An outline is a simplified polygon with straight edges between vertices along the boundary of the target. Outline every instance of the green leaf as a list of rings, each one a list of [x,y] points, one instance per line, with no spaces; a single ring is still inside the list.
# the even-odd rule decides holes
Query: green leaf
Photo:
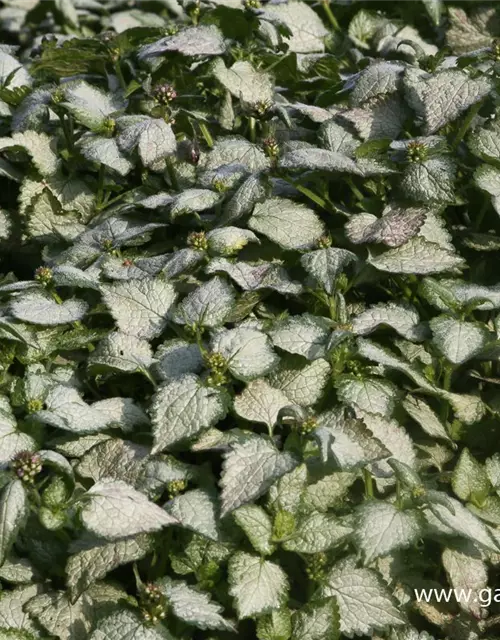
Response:
[[[330,514],[317,513],[313,513],[300,519],[294,531],[283,543],[283,548],[289,551],[293,551],[299,553],[312,554],[326,551],[339,545],[347,540],[352,532],[351,528],[340,523],[336,517]]]
[[[198,324],[209,327],[216,327],[224,323],[225,319],[232,309],[235,301],[234,288],[220,277],[216,276],[207,282],[197,288],[180,302],[175,309],[172,316],[174,321],[180,324]]]
[[[221,58],[217,58],[212,67],[212,72],[219,83],[236,98],[240,99],[242,103],[252,104],[271,102],[273,99],[273,83],[270,75],[264,72],[255,69],[249,61],[236,61],[228,70]]]
[[[221,354],[228,363],[228,369],[235,378],[246,381],[268,374],[278,363],[279,359],[272,349],[270,341],[264,333],[251,328],[241,327],[229,330],[220,330],[215,333],[211,342],[211,351]]]
[[[340,636],[340,614],[336,599],[332,597],[320,601],[311,603],[294,613],[292,620],[293,629],[292,634],[292,640],[339,640]]]
[[[65,85],[63,91],[65,102],[61,103],[76,119],[80,123],[92,130],[99,130],[109,116],[125,109],[128,103],[120,96],[105,93],[82,79]]]
[[[450,583],[453,589],[458,590],[463,589],[472,595],[468,600],[461,601],[458,603],[461,608],[466,611],[477,617],[481,615],[480,595],[483,589],[486,589],[488,584],[488,574],[486,565],[472,543],[457,549],[451,548],[446,548],[442,554],[442,561]]]
[[[303,406],[307,406],[315,404],[322,397],[327,385],[330,372],[330,365],[326,360],[320,358],[303,366],[299,362],[294,360],[289,362],[283,361],[278,368],[273,371],[269,378],[272,385],[284,393],[289,399],[291,404],[297,404]]]
[[[231,557],[228,568],[229,576],[229,593],[235,600],[235,606],[240,620],[256,615],[260,615],[279,608],[285,603],[288,591],[288,580],[286,575],[279,565],[259,557],[243,552],[238,552]]]
[[[28,293],[12,299],[10,306],[10,312],[16,318],[25,322],[41,325],[55,326],[82,320],[88,310],[88,305],[83,300],[75,299],[67,300],[61,303],[56,302],[53,298],[47,296],[42,293]]]
[[[219,502],[216,495],[211,491],[203,489],[195,489],[181,494],[175,497],[164,506],[165,510],[182,526],[207,538],[216,541],[220,539],[219,524]]]
[[[441,353],[453,364],[462,364],[484,350],[489,340],[490,334],[487,328],[483,325],[479,323],[465,321],[445,316],[438,316],[431,320],[430,325],[433,335],[433,342]]]
[[[401,336],[409,340],[418,342],[423,340],[426,336],[426,331],[424,326],[420,323],[420,319],[418,313],[414,307],[405,303],[390,303],[374,305],[355,317],[352,324],[354,333],[358,335],[366,335],[372,332],[381,326],[388,326],[395,330]]]
[[[421,237],[414,237],[401,246],[387,251],[377,256],[373,256],[368,259],[369,263],[378,270],[393,273],[427,275],[463,268],[464,264],[463,259],[453,252],[427,240]]]
[[[248,504],[240,507],[232,513],[237,524],[243,529],[255,550],[262,555],[270,555],[275,551],[275,546],[272,542],[273,526],[269,517],[262,507],[252,504]]]
[[[464,449],[461,454],[453,472],[451,483],[453,490],[458,497],[465,501],[477,501],[482,502],[492,488],[485,469],[472,455],[468,449]]]
[[[326,356],[326,346],[331,330],[331,323],[328,319],[311,315],[307,313],[299,316],[293,316],[277,323],[270,332],[271,338],[275,346],[287,352],[301,355],[305,357],[309,360],[314,360]]]
[[[92,623],[92,600],[84,593],[73,605],[63,591],[53,591],[35,596],[26,606],[26,610],[47,630],[49,634],[54,635],[62,640],[83,640],[88,636]]]

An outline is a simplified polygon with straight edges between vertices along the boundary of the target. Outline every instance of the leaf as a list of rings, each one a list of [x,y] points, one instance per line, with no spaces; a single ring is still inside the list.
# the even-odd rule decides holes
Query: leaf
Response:
[[[330,372],[330,365],[325,359],[318,359],[303,366],[295,361],[291,362],[286,362],[282,361],[281,365],[270,375],[269,379],[272,385],[284,393],[293,404],[304,406],[314,405],[322,396],[327,385]]]
[[[279,640],[284,638],[289,639],[292,631],[291,622],[291,614],[289,610],[284,608],[278,610],[274,610],[270,613],[260,617],[257,622],[257,638],[260,640]]]
[[[352,533],[352,529],[340,523],[336,517],[331,514],[313,513],[300,519],[294,531],[289,538],[283,542],[283,548],[288,551],[292,551],[298,553],[313,554],[323,552],[335,547],[346,541]]]
[[[420,324],[420,319],[418,313],[414,307],[406,303],[396,303],[390,302],[372,306],[353,319],[352,326],[353,332],[358,335],[366,335],[372,332],[381,326],[388,326],[395,330],[399,335],[409,340],[418,342],[423,340],[426,336],[425,327]]]
[[[82,523],[88,531],[107,540],[115,540],[135,535],[159,530],[164,526],[176,523],[177,521],[156,505],[148,500],[145,496],[123,481],[106,479],[98,482],[85,494],[86,498],[81,510]]]
[[[127,126],[128,116],[118,119],[118,125],[119,129],[123,129],[116,140],[120,151],[130,155],[136,148],[142,163],[146,167],[155,169],[157,163],[174,154],[177,146],[176,139],[170,124],[167,124],[163,119],[146,117]],[[129,117],[136,119],[133,115]]]
[[[220,55],[224,53],[226,48],[222,35],[218,28],[214,25],[190,27],[183,29],[178,33],[161,39],[151,44],[140,47],[138,53],[139,59],[148,59],[163,55],[164,53],[176,51],[185,56],[201,56]]]
[[[0,467],[3,467],[12,460],[15,455],[23,451],[35,451],[37,447],[33,437],[18,430],[16,421],[10,405],[6,398],[0,396]]]
[[[186,623],[202,629],[212,629],[226,631],[236,631],[233,623],[223,618],[221,614],[222,608],[219,604],[211,601],[209,594],[198,590],[181,581],[175,581],[165,577],[158,582],[161,589],[165,594],[174,615]]]
[[[230,226],[212,230],[207,234],[208,248],[210,253],[218,255],[231,255],[241,250],[250,242],[259,242],[257,236],[252,232],[248,230]]]
[[[104,165],[122,176],[126,176],[132,169],[133,165],[121,152],[115,139],[102,137],[94,134],[84,134],[80,139],[78,143],[78,148],[81,153],[88,161]]]
[[[268,508],[275,514],[281,511],[287,511],[293,514],[299,509],[302,500],[303,494],[306,489],[308,477],[306,464],[301,464],[278,479],[271,487],[268,493]]]
[[[325,290],[330,295],[334,294],[337,280],[347,265],[351,264],[357,260],[356,255],[349,251],[343,249],[333,248],[328,248],[307,253],[301,257],[301,263],[304,268]]]
[[[248,172],[253,173],[268,169],[270,165],[269,160],[260,147],[250,142],[245,138],[240,136],[228,136],[217,140],[210,152],[200,157],[199,167],[206,171],[218,169],[222,166],[236,164],[242,165]],[[263,179],[256,175],[260,182]],[[256,192],[260,192],[259,188]]]
[[[269,239],[285,249],[311,249],[324,233],[324,225],[313,211],[307,207],[282,198],[275,197],[255,205],[253,213],[248,223],[249,227],[254,231],[266,235]]]
[[[257,505],[251,504],[240,506],[233,514],[233,516],[236,522],[244,531],[255,550],[262,555],[270,555],[275,551],[275,546],[272,541],[273,531],[273,527],[272,522],[263,508]]]
[[[252,211],[254,205],[259,202],[265,199],[266,195],[266,190],[262,178],[258,173],[250,176],[240,185],[226,205],[220,221],[222,223],[234,222]]]
[[[153,547],[153,539],[146,534],[140,534],[134,538],[126,538],[113,542],[103,541],[89,535],[73,542],[70,549],[71,553],[66,566],[67,585],[74,601],[93,584],[105,577],[109,573],[118,567],[142,559]]]
[[[188,373],[199,373],[203,366],[203,359],[199,348],[197,344],[191,344],[180,339],[168,340],[160,346],[155,354],[156,363],[155,370],[163,381],[169,381]]]
[[[69,601],[65,593],[61,591],[54,591],[35,596],[26,606],[26,610],[47,630],[49,634],[54,635],[62,640],[85,640],[88,636],[92,622],[92,601],[85,593],[73,604]]]
[[[379,218],[369,213],[353,214],[346,223],[344,228],[348,238],[353,244],[374,243],[384,244],[390,247],[397,247],[403,245],[418,233],[423,225],[428,214],[427,210],[422,207],[401,207],[391,206],[384,209],[383,215]]]
[[[167,324],[167,315],[176,298],[175,290],[170,283],[160,279],[153,279],[149,280],[133,280],[109,284],[105,284],[101,287],[103,299],[115,320],[120,331],[138,338],[144,338],[148,339],[159,336]]]
[[[40,584],[33,584],[26,586],[18,587],[12,590],[2,590],[0,597],[0,629],[13,629],[24,630],[31,633],[39,633],[30,617],[24,610],[25,605],[33,598],[43,590]]]
[[[257,291],[263,289],[270,289],[286,295],[296,295],[301,293],[303,289],[302,285],[298,282],[292,280],[286,270],[279,264],[266,262],[254,264],[243,262],[230,262],[223,258],[214,258],[206,268],[206,272],[209,274],[220,272],[226,273],[232,279],[245,291]]]
[[[24,525],[27,519],[29,512],[28,498],[23,483],[20,479],[13,479],[3,488],[0,497],[0,566],[2,566],[16,538],[19,531]]]
[[[367,377],[359,378],[348,375],[343,375],[338,377],[335,384],[339,400],[345,404],[369,413],[390,417],[394,410],[398,396],[398,390],[396,386],[388,380]]]
[[[402,406],[412,419],[416,421],[427,434],[434,438],[444,439],[449,441],[450,439],[445,427],[434,411],[430,408],[426,402],[414,396],[407,395],[402,404]]]
[[[382,630],[390,626],[395,627],[405,624],[405,619],[403,613],[399,611],[389,591],[375,572],[364,568],[357,569],[345,562],[338,564],[329,574],[324,585],[321,590],[323,597],[335,597],[338,604],[340,615],[340,631],[349,637],[356,635],[373,635],[374,630]]]
[[[172,636],[163,625],[158,625],[154,627],[149,626],[139,618],[137,613],[129,609],[124,608],[114,612],[110,615],[98,621],[97,625],[89,637],[89,640],[172,640]]]
[[[231,445],[229,451],[225,454],[220,484],[222,491],[222,516],[244,504],[252,501],[263,495],[276,480],[296,467],[299,462],[289,453],[280,452],[269,439],[262,437],[256,437],[240,444],[236,443]]]
[[[467,601],[460,599],[458,603],[461,608],[467,612],[469,612],[477,618],[481,616],[480,594],[482,590],[487,588],[488,582],[488,575],[486,565],[472,544],[461,549],[445,548],[442,554],[442,562],[448,577],[449,582],[457,594],[461,588],[472,596]]]
[[[407,432],[394,420],[389,420],[380,416],[359,412],[357,416],[361,417],[368,428],[379,441],[392,455],[396,460],[404,463],[409,467],[415,469],[417,464],[417,460],[413,446],[413,443]],[[382,477],[392,476],[392,469],[386,461],[376,462],[373,468],[374,475]]]
[[[279,565],[256,556],[242,552],[238,552],[231,557],[228,568],[229,576],[229,593],[235,600],[235,606],[239,619],[247,618],[255,615],[259,615],[280,607],[286,599],[288,590],[288,579]]]
[[[439,316],[434,318],[430,321],[430,325],[433,335],[433,342],[439,351],[453,364],[461,364],[472,358],[482,351],[487,345],[490,335],[488,330],[484,325],[477,323],[464,321],[445,316]]]
[[[263,12],[264,16],[269,19],[276,20],[278,24],[284,24],[291,31],[291,36],[283,38],[288,46],[290,51],[297,53],[303,53],[324,52],[324,40],[328,32],[318,15],[305,3],[298,0],[292,0],[285,5],[267,5]]]
[[[215,333],[211,342],[211,348],[212,352],[221,354],[228,363],[228,369],[234,377],[240,380],[247,381],[269,373],[278,363],[279,359],[272,349],[269,339],[265,334],[254,329],[241,327],[229,330],[220,330]]]
[[[401,85],[402,76],[404,71],[404,67],[400,62],[396,61],[375,60],[361,72],[350,95],[350,101],[352,105],[358,106],[371,99],[379,96],[395,92]],[[367,27],[371,18],[370,16]]]
[[[42,293],[29,293],[13,299],[10,304],[10,312],[16,318],[25,322],[42,325],[51,326],[60,325],[81,320],[86,315],[89,305],[82,300],[76,299],[67,300],[61,303],[56,302],[54,299],[48,297]]]
[[[252,105],[259,103],[273,102],[273,85],[271,77],[268,73],[256,70],[249,61],[236,61],[228,70],[221,58],[217,58],[213,64],[212,71],[215,77],[220,84],[236,98],[240,99],[244,103]]]
[[[420,237],[414,237],[402,246],[389,250],[377,256],[370,257],[367,262],[379,270],[391,273],[412,274],[419,274],[426,275],[463,268],[464,264],[463,259],[451,251],[443,248]]]
[[[291,640],[339,640],[340,636],[340,615],[338,606],[335,598],[326,598],[326,599],[310,603],[303,608],[295,612],[292,619],[293,628]]]
[[[89,366],[97,365],[126,373],[131,373],[141,370],[147,370],[154,363],[152,350],[149,344],[146,340],[118,331],[113,331],[100,341],[96,349],[89,357]]]
[[[202,489],[195,489],[181,494],[175,497],[167,503],[164,507],[167,512],[178,521],[180,525],[205,537],[214,541],[218,541],[220,537],[219,526],[219,508],[217,496],[213,492]]]
[[[14,147],[21,147],[30,155],[34,165],[39,172],[44,177],[48,177],[52,176],[58,172],[60,165],[60,161],[57,156],[55,150],[55,139],[51,138],[45,133],[39,133],[30,130],[24,132],[14,133],[11,138],[0,138],[0,151],[7,148]]]
[[[484,467],[472,456],[469,450],[466,447],[462,452],[453,472],[451,482],[454,493],[460,498],[465,501],[482,501],[486,498],[490,491],[491,485]]]
[[[365,564],[371,564],[376,558],[390,554],[397,549],[406,548],[415,542],[422,534],[422,528],[418,512],[414,510],[400,510],[391,504],[385,502],[375,501],[366,503],[359,508],[356,515],[355,538],[356,545],[362,552]]]
[[[481,7],[471,12],[470,20],[463,8],[455,7],[448,7],[447,13],[450,25],[446,33],[446,39],[453,52],[457,54],[461,54],[479,49],[490,45],[492,41],[492,35],[488,32],[487,25],[494,15],[491,11],[492,7]]]
[[[97,444],[82,456],[76,468],[76,472],[82,477],[91,478],[96,482],[102,479],[111,479],[122,480],[134,486],[138,479],[150,450],[143,446],[116,438],[113,438]]]
[[[187,439],[212,426],[225,417],[228,407],[228,398],[224,390],[202,386],[200,379],[196,375],[187,374],[164,384],[156,393],[151,404],[151,414],[153,427],[154,445],[151,453],[157,453],[164,450],[181,441]]]
[[[277,323],[270,332],[271,338],[275,346],[286,351],[304,356],[309,360],[314,360],[326,356],[326,346],[331,329],[331,322],[325,318],[317,317],[306,313],[300,316],[293,316]]]
[[[116,94],[107,94],[82,79],[65,85],[63,91],[65,101],[61,103],[75,118],[78,122],[92,130],[99,130],[109,116],[125,109],[127,105],[127,101],[122,97]]]
[[[187,296],[178,304],[173,313],[173,321],[182,324],[198,324],[209,327],[215,327],[224,323],[225,319],[231,310],[235,301],[234,288],[220,277],[216,276],[200,286]]]
[[[427,135],[435,132],[449,122],[454,120],[464,111],[484,98],[490,90],[490,80],[485,77],[471,78],[464,71],[457,69],[447,69],[436,72],[431,76],[411,85],[415,96],[412,101],[412,106],[417,106],[418,114],[424,119],[424,134]]]
[[[404,176],[401,182],[401,189],[405,196],[416,201],[433,204],[436,203],[447,203],[454,202],[454,188],[456,169],[454,162],[450,158],[444,157],[433,157],[423,162],[410,164],[406,168]]]

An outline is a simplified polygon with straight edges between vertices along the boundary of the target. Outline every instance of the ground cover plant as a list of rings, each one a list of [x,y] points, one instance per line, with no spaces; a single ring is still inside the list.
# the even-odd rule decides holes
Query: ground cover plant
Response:
[[[357,636],[391,640],[492,640],[500,635],[500,365],[500,229],[499,18],[496,4],[421,2],[322,3],[238,1],[7,0],[0,13],[0,639],[123,640],[332,640]],[[469,589],[469,599],[417,601],[415,589]]]

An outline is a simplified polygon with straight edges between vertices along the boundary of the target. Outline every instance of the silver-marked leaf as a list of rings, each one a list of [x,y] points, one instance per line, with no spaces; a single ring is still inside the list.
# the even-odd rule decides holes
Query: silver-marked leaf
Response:
[[[23,132],[14,133],[11,138],[7,137],[0,138],[0,151],[13,147],[21,147],[30,155],[33,163],[36,168],[43,177],[50,177],[57,173],[60,167],[60,160],[56,153],[56,142],[54,138],[50,138],[46,133],[38,133],[31,130]]]
[[[408,394],[401,404],[410,417],[417,422],[426,433],[432,437],[447,440],[451,440],[443,424],[439,418],[426,402],[421,399]]]
[[[102,164],[115,171],[122,176],[127,175],[134,166],[121,152],[115,139],[102,137],[94,134],[89,133],[83,135],[78,142],[78,149],[87,160],[98,164]]]
[[[154,361],[151,347],[146,340],[119,331],[115,331],[110,333],[100,341],[95,351],[90,354],[88,362],[90,366],[97,365],[128,373],[132,373],[142,369],[146,370],[151,366]]]
[[[332,472],[316,482],[308,486],[303,494],[301,508],[303,512],[318,512],[326,513],[343,499],[356,479],[356,474],[348,472]]]
[[[229,593],[235,600],[235,606],[240,620],[258,614],[262,614],[278,608],[284,603],[287,596],[289,586],[287,576],[280,566],[263,558],[243,552],[238,552],[231,557],[229,564]]]
[[[177,523],[175,519],[154,503],[149,501],[145,495],[137,491],[133,487],[122,481],[109,479],[97,482],[87,493],[81,509],[81,517],[84,527],[89,531],[97,536],[107,540],[115,540],[143,533],[157,531],[166,526]]]
[[[388,207],[380,218],[368,213],[354,214],[346,223],[344,228],[348,239],[355,244],[368,243],[380,243],[392,247],[399,247],[416,235],[424,223],[428,213],[426,209],[419,207],[400,208],[396,207]]]
[[[201,155],[198,167],[204,171],[217,170],[222,166],[235,164],[242,165],[248,172],[253,173],[268,169],[270,165],[269,159],[265,154],[260,146],[253,144],[244,137],[236,136],[220,137],[215,143],[213,148],[209,153]]]
[[[412,238],[401,246],[387,251],[377,256],[372,256],[367,260],[372,266],[381,271],[385,271],[390,273],[417,274],[425,275],[437,273],[463,268],[464,260],[455,253],[421,237],[417,236]]]
[[[174,287],[170,283],[158,278],[147,280],[133,280],[109,284],[103,284],[101,287],[103,299],[109,309],[121,332],[137,337],[148,339],[159,336],[167,324],[167,315],[176,297]]]
[[[217,204],[220,199],[220,194],[214,191],[207,189],[202,189],[195,188],[186,190],[174,197],[170,210],[170,214],[172,219],[178,216],[185,215],[191,213],[204,211],[213,207]]]
[[[42,293],[28,293],[12,299],[10,305],[10,312],[16,318],[25,322],[36,324],[51,326],[60,325],[81,320],[85,315],[88,309],[88,304],[82,300],[76,299],[67,300],[59,304],[52,298],[47,296]]]
[[[150,168],[155,169],[159,162],[175,153],[177,145],[175,136],[170,125],[160,118],[153,118],[145,117],[139,121],[128,124],[128,117],[126,116],[118,120],[118,125],[119,129],[123,129],[120,133],[117,139],[117,143],[120,150],[128,154],[137,149],[140,158],[144,166]],[[135,115],[130,117],[136,119]]]
[[[61,103],[75,118],[78,122],[93,130],[98,130],[109,116],[126,108],[127,102],[123,97],[117,94],[109,94],[105,93],[95,86],[90,84],[83,80],[80,80],[63,85],[63,92],[65,101]]]
[[[259,242],[257,236],[252,232],[248,230],[230,226],[215,229],[207,233],[208,248],[210,253],[218,255],[228,256],[238,252],[242,249],[250,242]]]
[[[62,591],[53,591],[38,595],[28,602],[25,608],[30,615],[37,619],[50,635],[55,636],[61,640],[86,640],[92,625],[93,619],[92,600],[87,594],[83,594],[80,598],[73,603],[70,602],[66,593]]]
[[[290,400],[285,394],[271,386],[264,380],[256,380],[249,383],[243,391],[234,398],[234,411],[241,417],[251,422],[265,423],[271,431],[276,423],[279,412],[282,408],[290,404]]]
[[[272,102],[273,98],[273,84],[271,76],[266,72],[255,69],[250,62],[241,60],[236,62],[228,69],[221,58],[217,58],[214,63],[212,69],[213,74],[220,84],[236,98],[247,104],[265,103]]]
[[[236,522],[245,533],[255,550],[262,555],[269,555],[273,553],[276,547],[272,541],[273,533],[273,525],[269,516],[263,508],[254,504],[248,504],[240,507],[232,514]]]
[[[189,27],[180,31],[176,34],[163,38],[151,44],[145,45],[140,48],[138,52],[138,58],[146,60],[160,56],[167,52],[174,51],[186,56],[207,56],[220,55],[224,53],[226,49],[226,45],[222,34],[215,25]]]
[[[447,43],[451,48],[454,54],[461,54],[474,51],[489,46],[493,40],[493,36],[488,27],[491,22],[495,23],[495,16],[494,7],[480,6],[473,10],[466,13],[464,9],[457,7],[451,6],[447,8],[447,15],[450,25],[446,33],[446,39]]]
[[[139,560],[153,549],[153,538],[147,534],[140,534],[136,536],[112,542],[104,541],[87,535],[71,544],[70,554],[66,567],[67,585],[73,599],[77,598],[94,583],[100,580],[117,567]]]
[[[226,204],[220,220],[220,224],[234,222],[240,218],[250,213],[256,203],[265,199],[267,193],[262,178],[259,174],[254,174],[247,178],[236,191],[230,200]]]
[[[164,506],[165,510],[178,521],[179,525],[212,540],[217,541],[220,537],[218,520],[219,516],[219,507],[217,497],[213,492],[202,489],[194,489],[181,494],[175,497]]]
[[[135,611],[126,608],[122,608],[107,616],[98,621],[97,625],[89,637],[89,640],[174,640],[174,638],[164,625],[149,626]]]
[[[404,175],[401,181],[401,189],[404,195],[413,200],[426,203],[446,203],[453,202],[455,198],[454,192],[454,188],[456,173],[456,165],[449,157],[432,157],[420,163],[411,163],[406,167]]]
[[[333,459],[341,469],[346,471],[353,470],[375,461],[386,458],[391,452],[377,439],[361,420],[345,418],[340,411],[333,410],[318,416],[318,427],[315,432],[323,460]]]
[[[286,153],[280,160],[280,167],[284,169],[304,169],[331,172],[335,172],[348,173],[366,177],[366,176],[384,174],[393,172],[393,170],[386,165],[376,160],[368,158],[361,158],[357,160],[341,153],[318,148],[299,148]]]
[[[280,452],[269,439],[258,436],[240,444],[234,443],[224,457],[223,470],[220,483],[222,490],[222,514],[224,515],[246,503],[254,500],[263,495],[276,480],[293,469],[299,462],[289,453]]]
[[[166,383],[158,389],[153,398],[151,408],[154,442],[152,453],[157,453],[166,449],[180,441],[185,440],[212,426],[225,417],[229,404],[227,394],[224,390],[203,386],[200,379],[195,375],[187,374]]]
[[[366,377],[360,378],[345,374],[338,377],[335,382],[338,397],[340,401],[347,405],[353,406],[370,413],[382,415],[386,417],[390,417],[394,410],[399,392],[397,388],[391,381],[383,379]]]
[[[340,636],[340,613],[335,598],[327,598],[310,604],[294,613],[292,620],[293,627],[291,640],[339,640]]]
[[[399,89],[404,69],[404,65],[397,61],[375,60],[358,75],[353,89],[350,95],[350,103],[354,106],[359,106],[365,102],[380,95],[391,94]]]
[[[490,338],[490,333],[484,324],[469,322],[442,315],[434,318],[430,321],[430,325],[433,335],[433,342],[439,351],[453,364],[461,364],[472,358],[485,349]]]
[[[283,361],[280,365],[269,377],[270,384],[285,394],[293,404],[304,406],[309,406],[315,404],[322,396],[327,386],[330,373],[330,364],[325,360],[320,358],[305,365],[294,360],[288,361]]]
[[[210,346],[212,352],[220,353],[228,363],[228,369],[235,378],[246,381],[268,374],[279,362],[279,358],[274,352],[268,337],[260,331],[250,328],[240,327],[234,329],[217,331],[212,338]]]
[[[22,629],[25,633],[38,634],[38,630],[28,613],[24,609],[25,605],[33,598],[42,591],[43,587],[39,584],[33,584],[26,586],[18,587],[12,590],[2,590],[0,597],[0,629],[17,630],[21,633]],[[22,635],[20,640],[25,640]],[[32,640],[29,635],[27,640]]]
[[[482,590],[487,588],[488,582],[488,574],[486,565],[474,545],[469,544],[457,549],[451,548],[446,548],[442,554],[442,562],[452,588],[458,593],[462,590],[474,596],[466,600],[458,602],[459,606],[467,612],[469,612],[477,618],[480,618],[482,610],[480,598]]]
[[[331,330],[331,323],[328,319],[316,316],[307,313],[299,316],[292,316],[275,324],[273,328],[269,333],[274,345],[287,352],[302,355],[311,361],[326,356],[326,347]]]
[[[250,228],[255,231],[266,235],[269,239],[285,249],[311,249],[324,233],[324,225],[314,211],[304,205],[295,203],[284,198],[275,197],[255,205],[253,213],[248,223]]]
[[[352,322],[352,332],[358,335],[366,335],[372,332],[381,326],[386,326],[390,327],[403,337],[409,340],[418,342],[423,340],[426,336],[426,328],[421,324],[417,310],[412,306],[406,303],[398,303],[390,302],[388,303],[382,303],[370,307],[354,318]]]
[[[0,396],[0,469],[9,463],[16,454],[22,451],[34,451],[36,447],[36,442],[33,437],[17,429],[17,423],[9,402],[6,397]]]
[[[160,378],[165,382],[189,373],[199,373],[203,366],[203,359],[198,345],[194,343],[189,343],[180,339],[174,339],[161,344],[155,354],[156,361],[155,370]]]
[[[136,483],[142,471],[149,452],[148,448],[134,443],[125,441],[117,438],[113,438],[97,444],[82,457],[76,468],[77,474],[83,477],[90,478],[96,482],[102,479],[111,479],[122,480],[132,485]]]
[[[313,513],[300,518],[293,533],[282,543],[284,549],[298,553],[313,554],[323,552],[333,548],[345,542],[352,533],[352,528],[341,523],[336,516],[331,514],[317,513]]]
[[[344,249],[336,248],[327,248],[309,252],[302,256],[301,263],[304,268],[325,290],[331,296],[334,292],[337,279],[348,265],[356,261],[357,258],[355,254]]]
[[[371,564],[378,557],[387,555],[398,549],[406,548],[415,542],[423,534],[418,510],[400,510],[390,503],[377,501],[366,502],[359,508],[356,514],[356,523],[354,536],[356,545],[363,555],[365,565]]]
[[[233,287],[222,278],[218,276],[216,276],[207,282],[202,284],[182,300],[176,307],[173,313],[173,321],[182,324],[198,324],[209,327],[215,327],[223,324],[226,318],[232,309],[235,301],[235,293]]]
[[[3,564],[14,542],[19,531],[24,525],[29,513],[28,497],[23,483],[21,479],[13,479],[3,487],[0,497],[0,566]]]
[[[253,264],[245,262],[231,262],[224,258],[214,258],[205,269],[206,273],[210,274],[221,272],[225,273],[241,287],[245,291],[254,291],[267,288],[283,294],[296,295],[302,292],[303,288],[300,283],[291,279],[285,268],[278,263],[274,263],[266,262]]]
[[[222,606],[215,602],[211,601],[209,594],[199,590],[181,581],[174,581],[167,577],[163,577],[158,583],[162,591],[166,596],[173,615],[188,624],[203,629],[210,629],[226,631],[235,631],[235,627],[233,623],[227,620],[221,615],[223,610]]]
[[[463,449],[454,469],[451,479],[451,485],[455,494],[464,501],[483,501],[490,492],[491,485],[485,469],[472,455],[466,447]]]
[[[267,5],[262,12],[265,18],[278,24],[283,23],[291,32],[291,36],[283,38],[289,48],[289,51],[297,53],[306,53],[323,52],[325,47],[324,40],[328,34],[328,31],[316,12],[304,2],[297,0],[292,0],[285,4],[279,4]]]
[[[402,462],[412,469],[416,469],[417,465],[417,458],[413,446],[413,441],[403,427],[395,420],[372,414],[359,411],[358,415],[364,422],[368,428],[397,461]],[[372,471],[377,478],[387,478],[393,476],[393,470],[386,460],[382,460],[375,463],[372,467]]]
[[[336,598],[340,613],[340,628],[342,633],[349,637],[356,635],[362,635],[373,636],[374,630],[383,630],[389,627],[395,627],[405,624],[405,617],[396,604],[388,589],[376,572],[363,568],[358,569],[351,563],[345,562],[336,564],[327,577],[325,585],[320,589],[323,596]]]

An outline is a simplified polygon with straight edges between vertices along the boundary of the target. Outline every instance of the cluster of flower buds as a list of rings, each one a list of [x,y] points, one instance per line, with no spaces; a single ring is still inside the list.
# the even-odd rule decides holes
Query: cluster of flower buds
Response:
[[[254,9],[258,9],[262,7],[260,0],[244,0],[243,4],[245,8],[249,10]]]
[[[427,158],[428,154],[428,149],[425,143],[417,141],[412,141],[408,143],[407,150],[407,158],[410,163],[420,163],[424,162]]]
[[[317,420],[313,415],[302,422],[297,423],[296,427],[298,432],[302,434],[306,435],[310,433],[316,429],[318,425]]]
[[[36,269],[34,274],[34,278],[43,285],[46,286],[52,282],[53,276],[52,269],[43,266]]]
[[[103,122],[101,126],[101,132],[106,136],[112,136],[115,130],[116,126],[116,121],[112,118],[106,118]]]
[[[166,598],[161,589],[157,585],[150,583],[145,584],[141,594],[141,609],[144,620],[149,623],[156,624],[165,618],[167,613],[167,607],[168,609]]]
[[[500,61],[500,40],[495,40],[492,45],[492,56],[496,61]]]
[[[39,454],[26,451],[24,451],[17,454],[11,462],[11,467],[17,476],[19,478],[24,482],[32,484],[36,475],[38,475],[42,470],[41,458]]]
[[[319,582],[324,579],[325,575],[325,567],[327,563],[327,557],[325,553],[318,553],[313,555],[308,564],[306,571],[307,574],[310,579],[316,582]]]
[[[187,239],[187,244],[194,249],[201,251],[206,251],[208,247],[208,242],[204,230],[199,232],[194,232],[190,233]]]
[[[272,137],[268,137],[263,140],[262,144],[265,152],[267,156],[274,159],[278,157],[279,153],[279,146],[276,138]]]
[[[167,485],[167,489],[170,500],[171,499],[178,495],[187,489],[187,481],[183,479],[175,480],[170,481]]]
[[[163,83],[155,86],[153,90],[153,95],[156,101],[160,104],[167,105],[176,99],[177,95],[176,91],[172,85],[167,83]]]
[[[39,399],[30,399],[27,403],[26,408],[28,413],[32,414],[42,410],[44,405],[43,401]]]
[[[228,379],[225,373],[227,366],[227,362],[222,354],[215,352],[205,356],[204,359],[206,365],[210,370],[210,374],[207,380],[208,385],[214,387],[220,387],[227,383]]]
[[[256,114],[258,117],[262,117],[267,114],[270,110],[272,106],[272,102],[269,100],[258,101],[254,106],[254,110]]]
[[[134,264],[133,260],[129,259],[130,258],[125,258],[122,263],[122,266],[126,267],[130,267],[134,265]]]
[[[109,252],[113,249],[113,240],[109,238],[106,238],[101,241],[101,246],[104,251]]]

